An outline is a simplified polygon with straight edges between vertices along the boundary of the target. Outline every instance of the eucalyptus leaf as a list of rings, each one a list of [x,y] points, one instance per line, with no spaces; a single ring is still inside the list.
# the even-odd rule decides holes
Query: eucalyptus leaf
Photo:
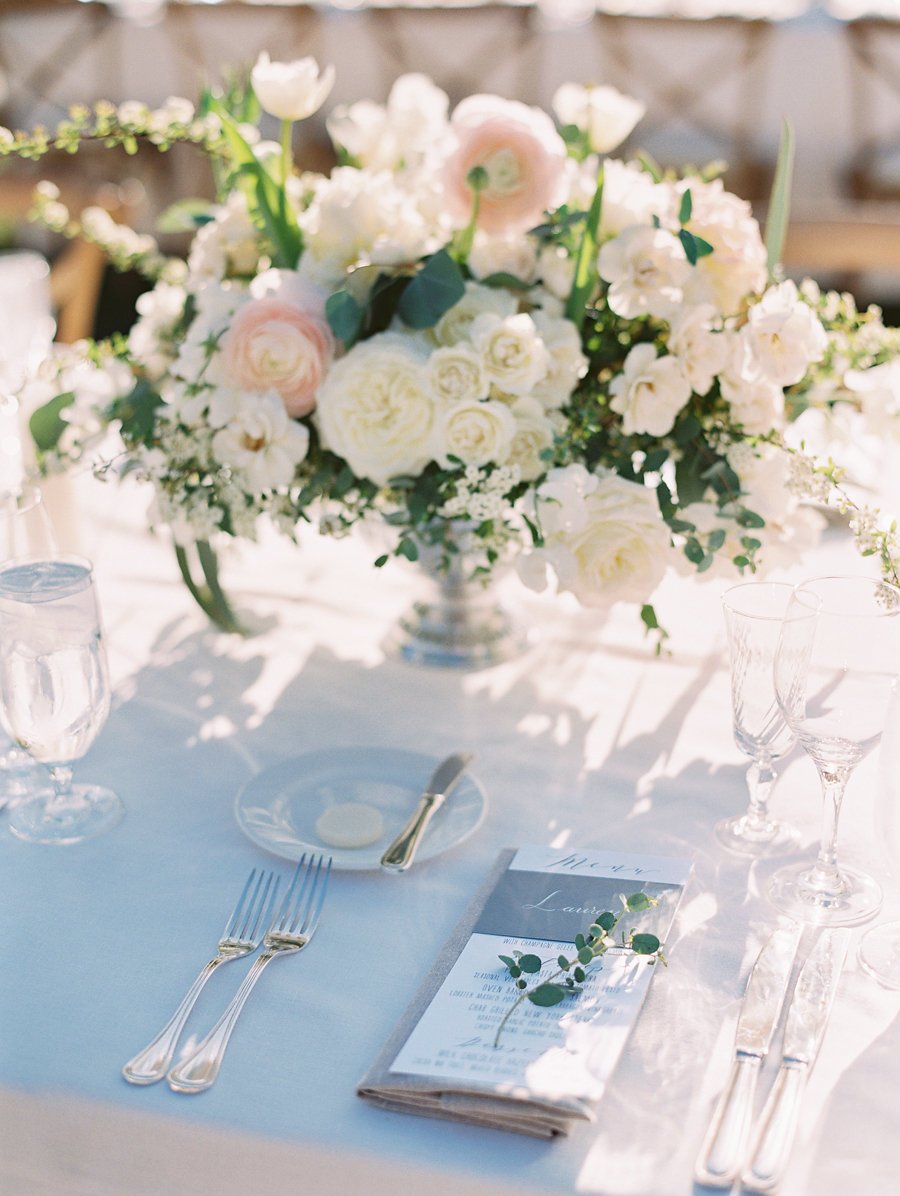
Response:
[[[538,973],[543,965],[541,960],[537,955],[531,954],[523,954],[519,961],[522,971],[528,974],[534,974]]]
[[[339,290],[328,296],[325,305],[325,312],[328,323],[334,335],[348,347],[354,343],[358,336],[362,326],[364,311],[359,302],[346,290]]]
[[[54,449],[67,426],[66,422],[61,416],[61,412],[74,403],[76,395],[72,392],[66,392],[56,396],[34,411],[29,420],[29,429],[33,440],[38,450],[43,453]]]
[[[559,985],[546,983],[539,986],[528,994],[528,1000],[536,1006],[546,1008],[552,1007],[564,1000],[567,994],[566,989]]]
[[[659,950],[660,946],[660,941],[655,935],[647,933],[637,933],[632,936],[631,941],[632,949],[638,954],[646,955],[653,954]]]
[[[432,327],[465,294],[465,279],[459,266],[446,250],[442,249],[428,259],[423,267],[409,282],[400,298],[397,309],[400,316],[409,327],[423,329]]]

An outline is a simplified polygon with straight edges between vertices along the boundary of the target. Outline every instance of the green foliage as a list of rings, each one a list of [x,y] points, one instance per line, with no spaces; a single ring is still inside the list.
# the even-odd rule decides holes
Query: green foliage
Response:
[[[397,309],[400,316],[408,326],[417,329],[425,329],[433,326],[465,293],[465,281],[460,267],[446,250],[440,250],[429,258],[417,274],[411,279],[400,297]]]
[[[545,964],[538,956],[515,951],[510,955],[499,956],[509,976],[515,983],[517,996],[500,1023],[495,1034],[494,1047],[498,1045],[503,1031],[512,1014],[526,1000],[539,1008],[549,1008],[581,992],[589,968],[613,946],[627,947],[636,954],[655,958],[665,963],[659,939],[654,934],[632,931],[622,934],[618,944],[613,937],[613,933],[627,914],[642,913],[656,905],[657,900],[642,890],[621,899],[622,909],[618,912],[604,911],[590,925],[586,933],[577,933],[574,939],[575,956],[570,959],[565,953],[556,957],[556,970],[547,978],[539,978]],[[535,976],[539,980],[529,988],[524,975]]]
[[[767,264],[770,279],[774,279],[783,251],[789,221],[794,153],[794,142],[792,126],[786,119],[783,123],[776,169],[770,199],[764,239],[767,247]]]
[[[37,450],[41,454],[53,451],[57,446],[60,438],[67,425],[61,413],[75,402],[75,393],[67,392],[56,396],[46,404],[34,411],[29,420],[29,429]]]

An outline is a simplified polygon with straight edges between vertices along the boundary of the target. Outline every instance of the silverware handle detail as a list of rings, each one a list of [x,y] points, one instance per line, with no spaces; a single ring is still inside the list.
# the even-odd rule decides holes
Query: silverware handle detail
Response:
[[[241,1011],[255,984],[265,967],[279,951],[267,950],[256,958],[231,1001],[215,1024],[193,1053],[178,1063],[168,1074],[167,1078],[170,1088],[178,1093],[193,1094],[207,1090],[216,1080],[230,1037]]]
[[[389,870],[399,872],[404,870],[411,865],[420,841],[431,819],[440,803],[439,795],[426,795],[419,802],[410,821],[381,857],[381,866]]]
[[[751,1161],[742,1177],[742,1182],[749,1190],[766,1193],[773,1191],[778,1187],[786,1170],[798,1124],[801,1105],[807,1082],[808,1068],[805,1064],[788,1064],[781,1066],[763,1110],[751,1153]]]
[[[709,1186],[730,1189],[738,1175],[745,1160],[745,1151],[752,1118],[754,1097],[762,1061],[758,1056],[738,1055],[733,1061],[726,1085],[721,1095],[699,1154],[695,1170],[695,1177],[698,1182]]]
[[[137,1085],[148,1085],[163,1079],[173,1059],[177,1042],[186,1021],[201,991],[214,970],[225,961],[225,956],[218,956],[208,962],[198,975],[170,1019],[159,1033],[150,1043],[123,1066],[122,1075],[130,1083]]]

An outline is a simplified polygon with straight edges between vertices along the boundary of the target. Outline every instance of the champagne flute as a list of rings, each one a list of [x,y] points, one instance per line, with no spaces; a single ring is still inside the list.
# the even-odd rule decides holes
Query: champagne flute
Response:
[[[38,762],[48,767],[51,787],[15,804],[10,812],[9,827],[14,835],[33,843],[74,844],[110,829],[122,816],[122,804],[114,792],[99,785],[73,784],[71,763],[83,756],[105,723],[111,703],[108,672],[90,563],[78,557],[62,556],[49,560],[20,558],[0,566],[0,715],[15,740]]]
[[[26,486],[16,491],[0,491],[0,564],[19,557],[27,556],[54,557],[57,551],[52,527],[39,490],[33,486]],[[13,745],[0,749],[0,809],[10,801],[19,799],[29,792],[34,765],[29,755]]]
[[[794,749],[795,737],[785,721],[776,701],[773,679],[773,663],[782,621],[794,587],[787,583],[766,582],[748,582],[731,587],[722,597],[728,639],[734,736],[738,747],[752,760],[747,773],[749,805],[743,814],[716,823],[715,832],[720,842],[732,851],[756,857],[773,855],[789,849],[797,842],[793,828],[772,818],[768,808],[769,796],[776,780],[775,763]]]
[[[770,881],[769,896],[776,906],[798,918],[821,925],[852,926],[872,919],[881,907],[882,893],[876,880],[864,872],[839,865],[837,854],[838,825],[845,789],[853,770],[878,743],[885,725],[895,681],[900,673],[900,590],[878,579],[854,576],[836,576],[807,580],[795,589],[785,615],[775,659],[775,691],[785,719],[818,769],[823,791],[824,815],[820,851],[814,864],[781,868]]]

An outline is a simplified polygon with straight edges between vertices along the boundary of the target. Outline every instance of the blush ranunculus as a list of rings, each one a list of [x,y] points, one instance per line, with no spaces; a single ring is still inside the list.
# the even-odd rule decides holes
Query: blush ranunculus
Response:
[[[282,397],[288,415],[297,419],[310,413],[315,406],[317,392],[334,354],[335,342],[328,325],[316,314],[278,298],[253,299],[239,309],[222,341],[223,362],[234,384],[248,390],[274,390]]]
[[[457,139],[457,147],[444,164],[443,181],[448,202],[456,218],[466,222],[471,214],[473,196],[469,176],[473,168],[480,167],[486,172],[486,181],[480,193],[478,226],[488,232],[495,233],[525,229],[538,223],[547,209],[554,207],[559,194],[566,154],[564,144],[547,114],[519,102],[492,96],[472,96],[462,102],[453,113],[452,126]]]

